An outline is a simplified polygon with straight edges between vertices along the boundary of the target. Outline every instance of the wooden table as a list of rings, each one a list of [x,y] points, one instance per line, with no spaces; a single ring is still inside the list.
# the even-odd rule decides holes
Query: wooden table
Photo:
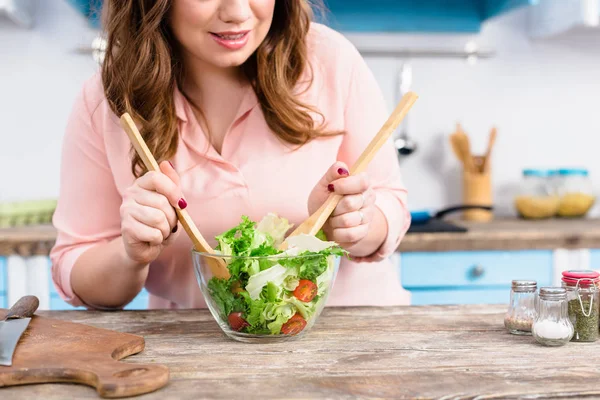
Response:
[[[226,339],[207,311],[132,311],[105,313],[93,311],[38,312],[43,315],[141,335],[146,338],[146,350],[129,358],[129,362],[154,362],[168,365],[172,379],[164,389],[138,398],[143,399],[261,398],[450,398],[465,399],[516,398],[526,396],[581,398],[586,395],[600,396],[600,342],[589,344],[571,343],[559,348],[541,347],[530,336],[521,337],[508,334],[503,327],[504,306],[414,306],[389,308],[327,308],[311,332],[303,338],[292,342],[268,345],[243,344]],[[94,389],[72,384],[44,384],[0,389],[0,399],[32,399],[98,398]]]

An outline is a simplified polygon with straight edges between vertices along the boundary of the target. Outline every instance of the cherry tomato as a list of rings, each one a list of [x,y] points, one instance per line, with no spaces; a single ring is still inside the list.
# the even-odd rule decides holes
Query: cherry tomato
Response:
[[[228,317],[228,321],[231,328],[236,331],[239,331],[246,327],[250,325],[242,318],[242,313],[240,312],[232,312]]]
[[[318,289],[316,284],[309,280],[304,279],[299,281],[299,283],[293,293],[295,297],[304,302],[310,302],[317,295]]]
[[[291,335],[295,335],[303,330],[307,323],[305,319],[300,315],[296,313],[282,326],[281,331],[282,334]]]

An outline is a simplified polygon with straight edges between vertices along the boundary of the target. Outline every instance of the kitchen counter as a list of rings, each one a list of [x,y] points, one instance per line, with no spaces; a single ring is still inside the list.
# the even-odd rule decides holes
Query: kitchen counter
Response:
[[[460,221],[454,222],[469,228],[467,233],[415,233],[406,235],[398,249],[401,252],[429,252],[471,250],[503,250],[548,249],[563,248],[567,249],[586,248],[600,248],[600,219],[556,219],[540,221],[528,221],[516,219],[498,219],[487,223],[472,223]],[[6,228],[0,229],[0,256],[15,254],[25,256],[37,254],[47,255],[56,238],[56,230],[50,225],[41,225],[17,228]]]
[[[600,219],[555,219],[536,221],[532,221],[510,218],[512,219],[499,219],[484,223],[457,221],[452,222],[467,228],[469,232],[461,233],[416,233],[406,235],[399,247],[399,252],[428,252],[490,250],[520,250],[543,249],[557,249],[600,248]]]
[[[267,345],[237,343],[226,338],[206,310],[105,312],[91,311],[38,311],[40,315],[141,335],[146,339],[145,351],[124,360],[133,363],[159,363],[170,367],[170,380],[166,387],[138,399],[259,398],[438,398],[444,396],[461,399],[527,396],[531,398],[600,396],[596,367],[600,362],[599,344],[570,343],[560,348],[549,348],[537,345],[531,336],[513,336],[503,328],[504,306],[415,306],[383,308],[327,308],[313,329],[305,337],[285,343]],[[0,389],[0,397],[14,400],[40,398],[47,400],[71,398],[99,399],[93,388],[72,384],[43,384],[20,386]]]

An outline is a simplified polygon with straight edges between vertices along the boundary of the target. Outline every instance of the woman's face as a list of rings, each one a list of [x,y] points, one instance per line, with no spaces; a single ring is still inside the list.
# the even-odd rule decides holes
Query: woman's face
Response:
[[[177,40],[183,48],[185,57],[191,57],[214,66],[224,68],[241,66],[253,53],[266,37],[271,25],[276,0],[173,0],[170,15],[170,26]]]

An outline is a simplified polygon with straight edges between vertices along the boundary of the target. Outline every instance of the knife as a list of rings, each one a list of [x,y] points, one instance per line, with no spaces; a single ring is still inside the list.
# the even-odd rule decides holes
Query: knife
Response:
[[[11,366],[14,352],[18,342],[21,336],[28,326],[31,319],[39,305],[39,301],[37,297],[33,296],[24,296],[17,301],[9,310],[3,321],[0,321],[0,365],[5,366]]]

